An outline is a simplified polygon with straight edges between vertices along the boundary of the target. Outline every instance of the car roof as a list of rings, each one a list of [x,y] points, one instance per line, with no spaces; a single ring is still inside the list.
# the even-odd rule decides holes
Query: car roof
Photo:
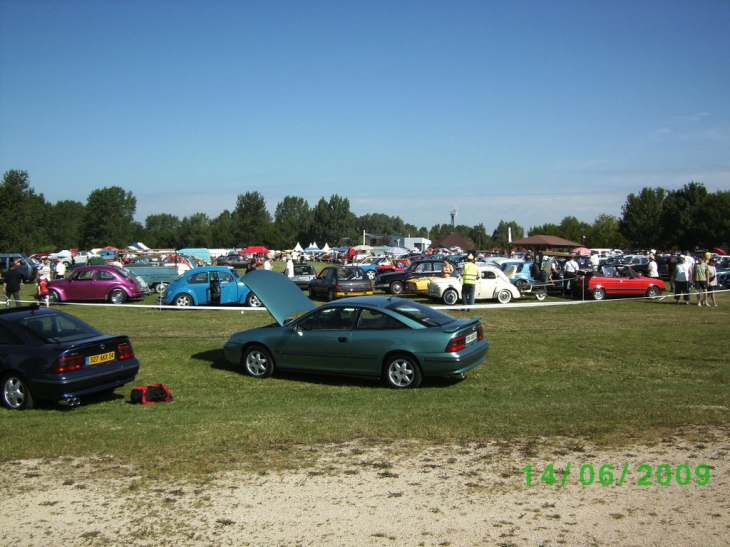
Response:
[[[282,326],[286,319],[294,314],[314,310],[316,306],[295,283],[286,276],[272,270],[254,270],[246,274],[244,281],[251,291],[255,293],[277,322]]]
[[[11,319],[15,316],[19,316],[24,317],[30,315],[36,316],[37,315],[66,315],[66,313],[57,309],[48,309],[40,307],[37,303],[24,306],[7,308],[0,308],[0,318],[4,318]]]

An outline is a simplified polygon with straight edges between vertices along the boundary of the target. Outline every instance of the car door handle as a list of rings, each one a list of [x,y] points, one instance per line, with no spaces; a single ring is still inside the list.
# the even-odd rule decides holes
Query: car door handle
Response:
[[[344,343],[348,341],[348,338],[346,337],[338,337],[338,342],[340,342]]]

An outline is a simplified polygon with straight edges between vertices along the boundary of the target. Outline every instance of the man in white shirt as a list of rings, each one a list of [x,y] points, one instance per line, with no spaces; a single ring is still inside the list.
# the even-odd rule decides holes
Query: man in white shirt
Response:
[[[56,279],[62,279],[65,277],[66,269],[65,263],[61,260],[59,259],[56,264],[55,269]]]
[[[579,268],[579,265],[574,256],[571,257],[565,264],[563,268],[564,283],[563,284],[563,297],[572,290],[572,279],[575,278],[577,272]]]

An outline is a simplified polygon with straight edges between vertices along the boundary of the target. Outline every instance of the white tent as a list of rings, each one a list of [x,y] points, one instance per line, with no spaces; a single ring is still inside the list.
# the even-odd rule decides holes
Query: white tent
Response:
[[[140,242],[136,242],[129,245],[128,249],[139,251],[143,251],[145,252],[150,251],[150,248],[145,245],[144,243]]]
[[[321,249],[323,252],[327,252],[331,250],[327,242],[324,247]]]
[[[293,250],[298,252],[302,252],[303,250],[303,249],[298,241],[297,243]]]
[[[318,251],[320,250],[315,241],[314,243],[310,243],[310,245],[304,250],[307,251]]]

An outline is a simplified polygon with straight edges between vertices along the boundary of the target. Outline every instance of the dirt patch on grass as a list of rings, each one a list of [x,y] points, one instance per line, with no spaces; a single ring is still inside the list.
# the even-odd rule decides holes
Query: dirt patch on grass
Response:
[[[730,437],[728,431],[714,428],[671,435],[650,443],[628,442],[609,448],[573,439],[536,439],[451,446],[433,446],[409,442],[374,445],[360,442],[300,448],[302,467],[271,470],[261,461],[254,472],[250,468],[182,479],[149,478],[144,470],[111,457],[67,458],[50,461],[26,460],[1,463],[0,545],[7,546],[95,545],[256,546],[324,546],[347,545],[469,546],[474,545],[517,546],[579,545],[632,546],[686,545],[725,546],[730,532]],[[527,465],[531,465],[532,485],[527,486]],[[642,475],[650,485],[639,486]],[[552,463],[552,473],[544,473]]]

